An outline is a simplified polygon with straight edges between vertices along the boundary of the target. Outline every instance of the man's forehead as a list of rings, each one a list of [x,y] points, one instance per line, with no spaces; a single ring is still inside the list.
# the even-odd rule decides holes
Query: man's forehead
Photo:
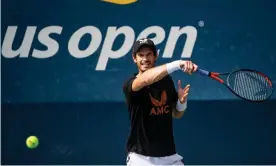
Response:
[[[145,47],[147,46],[140,48],[137,53],[144,53],[153,52],[151,48],[149,47]]]

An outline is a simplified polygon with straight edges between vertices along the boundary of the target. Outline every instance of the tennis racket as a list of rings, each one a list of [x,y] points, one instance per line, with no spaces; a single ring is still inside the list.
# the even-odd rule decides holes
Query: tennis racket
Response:
[[[223,84],[234,94],[238,97],[245,100],[253,102],[262,102],[270,98],[273,92],[273,86],[272,82],[266,75],[261,72],[255,70],[247,69],[241,69],[226,73],[224,73],[210,72],[202,69],[198,69],[196,72],[203,76],[206,76],[215,80]],[[223,80],[222,77],[227,77]]]

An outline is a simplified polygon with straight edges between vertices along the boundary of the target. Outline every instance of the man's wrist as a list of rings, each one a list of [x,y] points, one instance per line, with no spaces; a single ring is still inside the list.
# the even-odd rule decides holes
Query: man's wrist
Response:
[[[176,107],[177,110],[180,111],[185,111],[187,107],[187,101],[186,99],[185,103],[181,104],[179,100],[178,101]]]
[[[167,63],[166,66],[168,74],[170,74],[176,71],[177,70],[181,70],[180,65],[180,60],[177,60],[170,63]]]

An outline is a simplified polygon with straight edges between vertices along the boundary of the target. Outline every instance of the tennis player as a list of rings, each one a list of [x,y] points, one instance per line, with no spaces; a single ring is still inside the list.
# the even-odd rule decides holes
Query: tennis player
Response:
[[[170,165],[184,165],[182,156],[177,155],[174,140],[172,118],[181,118],[187,107],[187,98],[190,86],[188,85],[184,88],[181,87],[181,80],[178,81],[178,90],[177,92],[170,74],[178,70],[188,73],[196,72],[198,66],[189,61],[179,60],[159,66],[154,66],[158,56],[156,47],[153,41],[146,38],[135,41],[133,46],[132,53],[133,60],[137,65],[139,73],[135,73],[132,77],[125,82],[123,89],[128,107],[131,124],[131,128],[126,147],[128,153],[127,160],[127,165],[132,166]]]

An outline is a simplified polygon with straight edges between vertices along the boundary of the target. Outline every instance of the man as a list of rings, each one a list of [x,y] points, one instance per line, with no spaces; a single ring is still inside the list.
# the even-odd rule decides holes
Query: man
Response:
[[[183,89],[181,86],[181,80],[178,81],[178,93],[176,90],[170,74],[178,70],[181,70],[187,73],[191,73],[197,71],[197,65],[196,65],[189,61],[178,60],[159,66],[155,66],[158,55],[155,45],[150,39],[143,38],[134,43],[132,52],[133,60],[137,65],[139,72],[138,74],[134,74],[123,86],[123,91],[125,95],[131,122],[131,129],[126,148],[128,153],[127,162],[127,166],[174,165],[184,165],[182,162],[182,157],[176,153],[173,134],[173,128],[172,117],[181,118],[187,106],[187,97],[190,85],[188,85]]]

